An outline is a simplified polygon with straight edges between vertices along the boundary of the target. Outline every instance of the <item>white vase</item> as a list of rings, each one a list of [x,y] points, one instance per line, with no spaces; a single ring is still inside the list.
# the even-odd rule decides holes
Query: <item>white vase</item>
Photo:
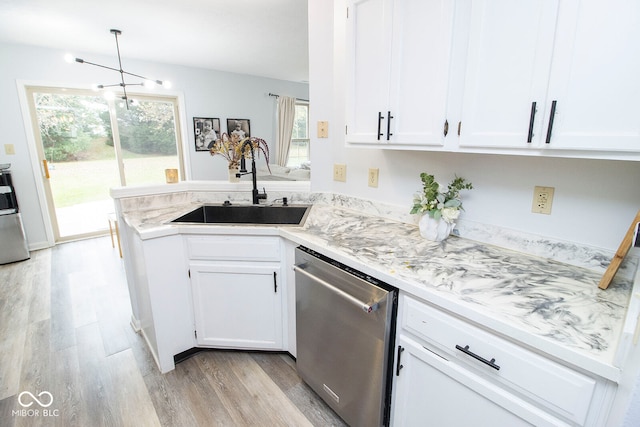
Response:
[[[237,167],[231,167],[227,170],[229,170],[229,181],[232,182],[239,182],[240,180],[240,178],[235,175],[239,172],[239,168]]]
[[[448,237],[455,226],[455,223],[448,223],[441,218],[436,220],[427,214],[424,214],[419,221],[419,227],[421,236],[428,240],[439,242],[444,240]]]

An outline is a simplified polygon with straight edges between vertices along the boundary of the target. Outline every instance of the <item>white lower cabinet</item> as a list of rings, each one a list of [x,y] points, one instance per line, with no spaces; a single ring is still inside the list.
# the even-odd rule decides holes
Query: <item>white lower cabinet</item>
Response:
[[[280,278],[280,265],[275,263],[265,263],[261,265],[249,264],[240,262],[234,263],[215,264],[199,262],[191,262],[190,268],[195,319],[196,342],[200,346],[207,346],[252,349],[282,349],[282,301],[279,282]]]
[[[584,374],[498,336],[433,306],[401,293],[399,306],[392,417],[394,426],[517,426],[524,425],[547,426],[599,426],[606,419],[611,402],[613,384],[603,379]]]
[[[283,296],[285,288],[281,273],[280,254],[280,238],[275,236],[221,235],[219,236],[187,236],[187,243],[195,325],[194,330],[197,345],[201,347],[272,350],[283,350]]]
[[[188,280],[186,259],[182,236],[168,236],[143,240],[127,226],[125,221],[121,220],[121,235],[126,237],[125,263],[132,307],[132,324],[139,329],[144,337],[161,372],[164,373],[175,369],[174,355],[184,352],[194,347],[192,298]]]
[[[459,426],[490,427],[507,426],[511,427],[535,425],[540,426],[568,425],[515,398],[503,389],[472,373],[463,367],[438,353],[427,349],[412,339],[401,335],[399,341],[401,368],[397,377],[394,390],[395,397],[393,426],[442,426],[455,427]]]

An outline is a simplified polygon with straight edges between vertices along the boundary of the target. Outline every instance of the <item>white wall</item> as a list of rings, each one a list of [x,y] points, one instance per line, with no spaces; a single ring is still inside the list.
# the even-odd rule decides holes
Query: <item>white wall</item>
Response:
[[[461,218],[611,250],[615,251],[640,206],[640,162],[611,161],[492,155],[486,155],[346,148],[344,142],[344,79],[343,28],[333,22],[344,22],[344,11],[342,7],[333,9],[333,3],[321,0],[309,0],[310,58],[311,129],[318,120],[329,120],[330,139],[318,139],[312,134],[312,189],[318,191],[332,191],[398,205],[410,210],[413,194],[421,189],[419,174],[424,171],[434,174],[439,182],[446,184],[457,174],[471,181],[475,189],[463,193],[464,211]],[[552,215],[531,214],[533,191],[535,185],[555,187]],[[347,167],[347,183],[332,181],[333,163],[345,163]],[[367,187],[367,172],[370,167],[379,168],[379,188]]]
[[[182,125],[187,138],[184,142],[190,163],[186,165],[188,175],[191,179],[200,180],[228,179],[227,165],[221,156],[212,157],[206,152],[195,152],[193,132],[193,117],[218,117],[221,121],[221,129],[226,132],[226,118],[250,118],[252,135],[265,139],[271,147],[275,147],[276,128],[275,124],[276,98],[267,95],[272,93],[308,99],[308,84],[250,76],[251,70],[245,75],[140,61],[123,58],[123,68],[134,73],[172,82],[174,87],[169,91],[159,88],[154,92],[160,94],[167,93],[181,95],[184,108]],[[64,62],[63,57],[66,52],[22,45],[0,44],[0,111],[2,115],[0,150],[0,163],[10,163],[29,244],[32,249],[48,246],[45,225],[39,203],[19,97],[18,81],[32,84],[88,88],[93,83],[109,84],[118,82],[118,73],[91,66]],[[100,64],[117,66],[117,57],[103,57],[74,51],[75,55]],[[5,155],[4,144],[15,144],[16,155]]]

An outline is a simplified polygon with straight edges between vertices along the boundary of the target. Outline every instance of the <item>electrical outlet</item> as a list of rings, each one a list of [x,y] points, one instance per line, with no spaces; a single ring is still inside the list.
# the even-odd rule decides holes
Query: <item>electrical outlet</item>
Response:
[[[15,149],[14,144],[4,144],[5,151],[6,155],[15,155]]]
[[[377,189],[378,185],[379,169],[377,168],[369,168],[368,177],[368,186],[371,187],[376,187]]]
[[[548,187],[534,186],[534,192],[532,208],[533,213],[547,214],[551,214],[551,210],[554,193],[554,187]]]
[[[346,182],[346,165],[344,164],[334,164],[334,181]]]

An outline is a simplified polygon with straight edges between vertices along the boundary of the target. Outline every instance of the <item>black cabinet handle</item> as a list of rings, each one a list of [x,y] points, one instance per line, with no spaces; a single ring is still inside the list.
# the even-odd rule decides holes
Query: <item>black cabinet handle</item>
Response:
[[[390,133],[390,120],[395,117],[393,116],[392,116],[390,111],[388,111],[387,122],[387,141],[389,141],[390,137],[391,136],[394,134]]]
[[[547,133],[546,140],[546,144],[549,144],[551,139],[552,130],[554,122],[554,117],[556,112],[556,108],[557,100],[553,100],[552,102],[549,120]]]
[[[449,129],[449,127],[448,120],[445,120],[443,132],[445,138],[447,136]]]
[[[277,293],[277,272],[274,271],[273,273],[274,287],[274,293]]]
[[[528,133],[527,143],[531,143],[532,141],[534,124],[536,112],[537,111],[536,106],[537,103],[534,101],[531,106],[530,119]]]
[[[381,132],[381,125],[382,119],[384,119],[381,112],[379,112],[378,117],[378,131],[377,140],[381,140],[380,139],[383,134]]]
[[[401,361],[401,355],[404,350],[404,348],[400,346],[398,346],[397,353],[397,361],[396,372],[396,376],[398,376],[400,375],[400,371],[404,366],[400,363]]]
[[[499,370],[500,368],[501,367],[496,364],[495,363],[495,358],[488,360],[476,354],[469,350],[469,346],[467,344],[464,348],[458,345],[455,345],[456,349],[459,350],[468,355],[485,364],[486,364],[494,369]]]

